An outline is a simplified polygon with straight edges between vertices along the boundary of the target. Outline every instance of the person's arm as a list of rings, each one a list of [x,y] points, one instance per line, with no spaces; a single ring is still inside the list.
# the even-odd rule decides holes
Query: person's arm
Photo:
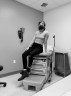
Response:
[[[44,37],[45,37],[44,45],[45,51],[46,53],[47,51],[47,42],[49,35],[47,32]]]

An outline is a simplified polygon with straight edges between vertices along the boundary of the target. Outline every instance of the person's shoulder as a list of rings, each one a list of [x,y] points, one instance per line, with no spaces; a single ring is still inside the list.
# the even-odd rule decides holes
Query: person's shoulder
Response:
[[[44,32],[45,33],[49,33],[46,29]]]
[[[45,35],[49,35],[49,33],[46,29],[44,32]]]

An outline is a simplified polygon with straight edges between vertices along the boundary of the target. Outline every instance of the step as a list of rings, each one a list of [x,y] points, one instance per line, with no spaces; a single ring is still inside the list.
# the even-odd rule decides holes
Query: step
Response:
[[[24,79],[23,81],[24,89],[27,90],[31,90],[31,89],[37,92],[41,90],[43,86],[46,81],[45,82],[46,78],[45,76],[34,75],[30,75],[30,76]]]

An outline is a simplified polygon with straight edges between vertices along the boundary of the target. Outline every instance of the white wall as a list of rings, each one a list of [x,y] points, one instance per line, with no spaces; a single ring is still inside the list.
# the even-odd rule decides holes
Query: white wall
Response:
[[[24,50],[28,45],[32,38],[34,34],[37,29],[38,20],[39,21],[43,19],[43,13],[39,11],[33,9],[29,7],[19,3],[14,0],[0,0],[0,65],[3,65],[4,68],[3,71],[0,72],[0,74],[3,74],[11,72],[17,71],[21,69],[22,69],[23,65],[22,64],[22,54],[24,51]],[[25,27],[24,40],[22,44],[21,44],[17,34],[17,32],[21,27]],[[16,62],[14,65],[13,61],[15,58]]]
[[[48,30],[50,35],[49,39],[48,44],[52,44],[53,45],[54,44],[53,40],[53,36],[55,33],[55,39],[56,37],[55,42],[55,51],[60,52],[68,52],[69,56],[70,63],[71,65],[71,3],[63,6],[61,6],[59,7],[49,11],[46,11],[44,14],[44,19],[47,25],[47,30]]]

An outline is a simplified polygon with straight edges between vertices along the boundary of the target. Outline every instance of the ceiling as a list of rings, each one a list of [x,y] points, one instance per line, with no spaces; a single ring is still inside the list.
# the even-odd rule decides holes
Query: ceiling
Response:
[[[29,6],[37,10],[44,12],[57,7],[71,2],[71,0],[15,0],[21,3]],[[48,3],[48,5],[46,7],[42,7],[41,4],[43,3]]]

